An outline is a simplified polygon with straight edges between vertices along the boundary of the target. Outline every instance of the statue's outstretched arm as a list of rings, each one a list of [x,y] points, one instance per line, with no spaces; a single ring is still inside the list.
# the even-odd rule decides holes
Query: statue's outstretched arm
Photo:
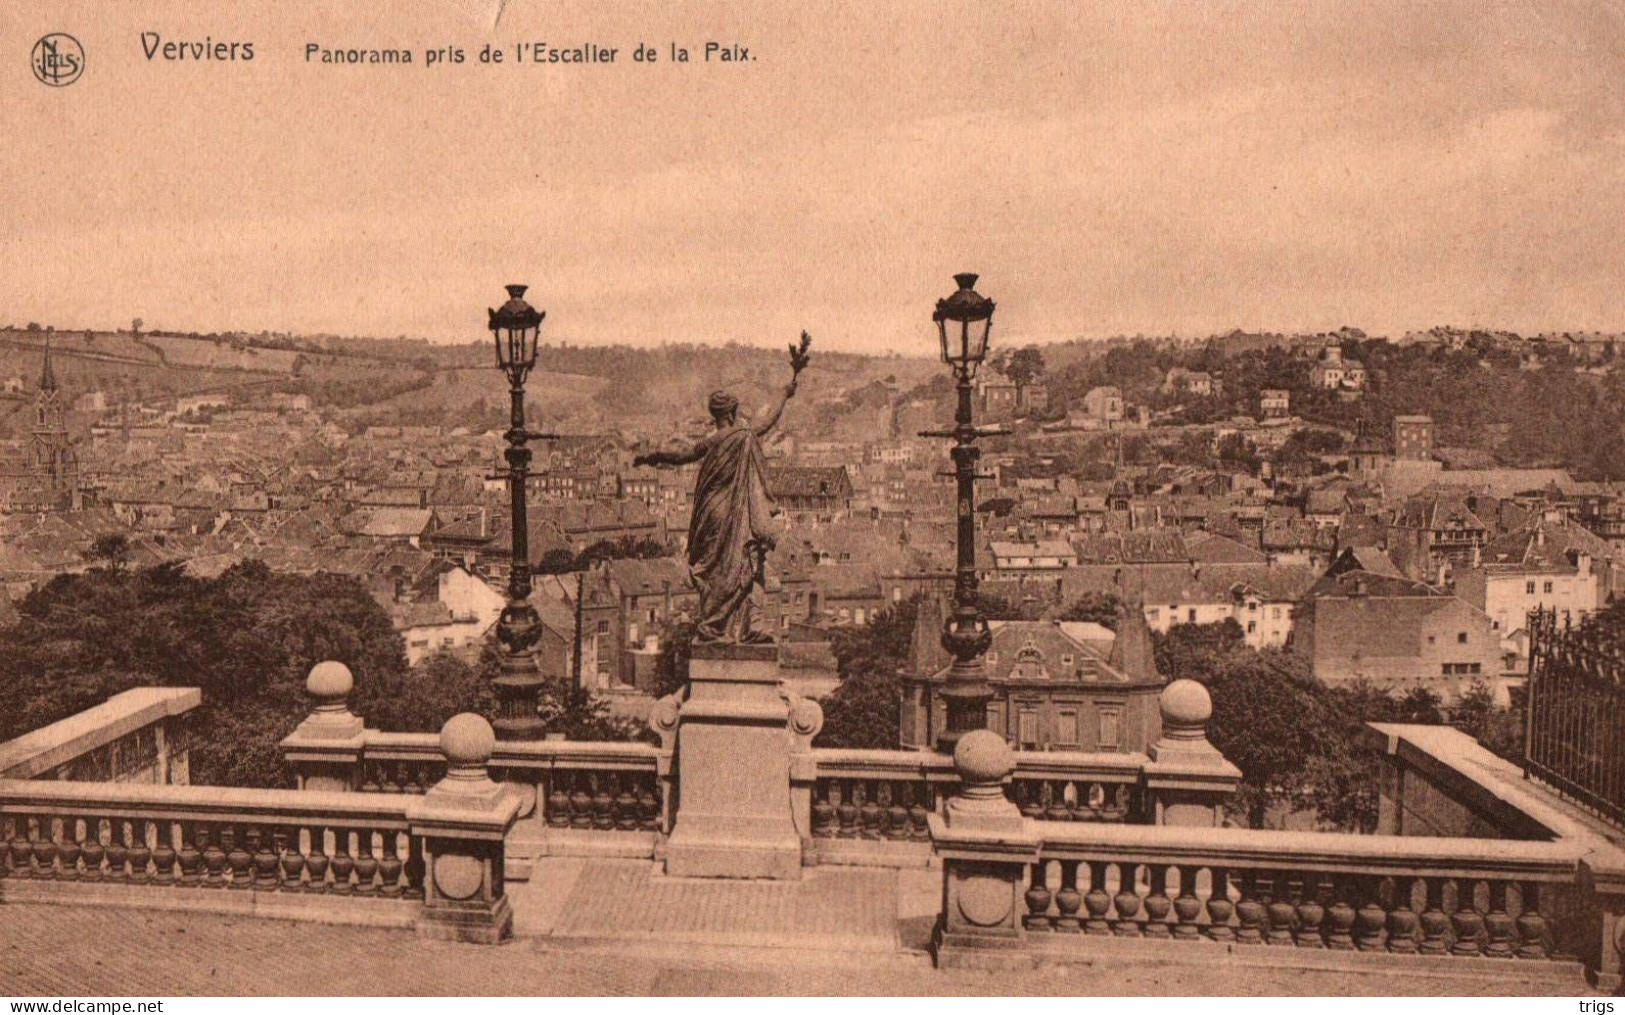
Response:
[[[700,461],[707,451],[703,442],[686,447],[680,447],[674,450],[661,450],[635,456],[632,463],[634,467],[645,465],[660,467],[665,466],[680,466]]]

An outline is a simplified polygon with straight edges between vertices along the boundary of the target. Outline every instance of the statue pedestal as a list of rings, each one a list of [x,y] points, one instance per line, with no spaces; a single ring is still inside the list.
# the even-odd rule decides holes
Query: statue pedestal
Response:
[[[667,843],[666,870],[670,876],[784,879],[800,879],[802,863],[801,841],[794,824],[790,794],[790,757],[794,747],[791,703],[780,688],[776,646],[769,645],[695,646],[691,657],[688,692],[678,709],[676,751],[681,795],[675,825]]]

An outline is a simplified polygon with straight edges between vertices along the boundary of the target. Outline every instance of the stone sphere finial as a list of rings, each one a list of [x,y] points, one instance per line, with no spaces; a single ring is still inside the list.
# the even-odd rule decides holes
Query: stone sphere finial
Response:
[[[959,738],[953,754],[954,764],[965,786],[997,784],[1014,771],[1015,765],[1013,754],[1003,737],[990,730],[981,729],[968,732]]]
[[[440,734],[440,748],[449,766],[456,768],[483,768],[488,762],[494,751],[496,740],[492,724],[482,716],[472,713],[459,713],[446,722]]]
[[[327,660],[318,663],[309,671],[306,683],[307,693],[318,702],[318,707],[341,706],[354,688],[354,678],[349,668],[339,661]]]
[[[1212,716],[1213,707],[1211,696],[1206,687],[1196,680],[1182,678],[1170,682],[1159,695],[1159,707],[1164,726],[1170,734],[1189,731],[1200,734]]]

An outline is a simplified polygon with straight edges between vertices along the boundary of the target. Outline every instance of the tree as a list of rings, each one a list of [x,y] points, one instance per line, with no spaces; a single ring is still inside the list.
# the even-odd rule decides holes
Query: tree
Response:
[[[131,321],[131,330],[132,334],[139,334],[144,326],[143,318],[137,317]]]
[[[916,596],[878,611],[867,626],[837,629],[832,635],[832,646],[842,683],[822,701],[826,723],[816,742],[817,746],[880,748],[897,748],[899,741],[900,684],[897,675],[908,659],[921,597]]]
[[[352,706],[364,716],[378,704],[416,690],[402,678],[406,669],[402,643],[387,614],[355,579],[345,576],[279,574],[252,560],[207,580],[188,575],[178,563],[137,569],[98,568],[81,574],[60,575],[30,593],[18,606],[20,619],[0,642],[0,741],[88,708],[125,689],[145,685],[201,687],[205,701],[191,716],[197,736],[191,752],[193,780],[207,785],[282,786],[290,782],[277,745],[310,711],[303,684],[312,665],[327,658],[344,662],[356,677]]]
[[[1093,622],[1114,630],[1117,626],[1118,611],[1122,608],[1122,602],[1117,595],[1107,592],[1088,591],[1082,594],[1058,612],[1056,619],[1063,621],[1080,622]]]
[[[108,533],[97,537],[85,554],[86,558],[95,564],[116,570],[122,570],[129,562],[131,555],[131,544],[128,536],[122,533]]]
[[[1045,369],[1045,360],[1038,347],[1029,345],[1013,352],[1004,365],[1003,372],[1019,386],[1025,387],[1044,375]]]

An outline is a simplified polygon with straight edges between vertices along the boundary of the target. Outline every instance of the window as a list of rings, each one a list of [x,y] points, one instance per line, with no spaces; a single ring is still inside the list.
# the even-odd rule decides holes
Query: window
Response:
[[[1188,613],[1188,622],[1193,624],[1197,622],[1197,608],[1189,608]]]
[[[1018,743],[1024,750],[1038,747],[1038,717],[1035,710],[1023,709],[1018,714]]]
[[[1061,664],[1065,667],[1071,667],[1075,658],[1070,654],[1063,654],[1061,657]]]
[[[1279,606],[1271,608],[1271,619],[1276,620],[1282,619],[1283,613],[1283,608]]]
[[[1459,632],[1457,636],[1457,644],[1467,644],[1468,640],[1468,632]]]
[[[1100,749],[1115,749],[1119,746],[1121,711],[1117,707],[1101,708],[1099,715],[1099,733],[1097,745]]]
[[[1056,736],[1057,743],[1076,746],[1079,742],[1079,733],[1078,712],[1070,710],[1059,712]]]
[[[610,624],[608,620],[598,620],[596,626],[596,632],[599,634],[608,634],[610,629]]]
[[[1257,622],[1253,620],[1248,620],[1246,628],[1248,634],[1255,633],[1257,629]]]
[[[1536,592],[1536,582],[1531,580],[1526,582],[1526,595],[1534,595]]]
[[[1543,592],[1546,594],[1552,594],[1554,586],[1552,581],[1544,581]]]
[[[1436,644],[1436,636],[1431,634],[1427,635],[1427,641],[1430,646]]]

